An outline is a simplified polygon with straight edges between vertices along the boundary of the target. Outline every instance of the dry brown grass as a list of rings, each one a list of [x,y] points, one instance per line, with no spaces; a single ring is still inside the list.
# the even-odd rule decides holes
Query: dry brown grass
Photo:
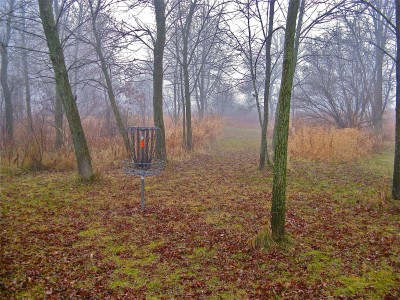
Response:
[[[201,122],[194,120],[192,133],[193,135],[193,142],[194,150],[197,151],[202,149],[213,141],[219,136],[221,135],[224,127],[224,123],[222,119],[217,117],[212,117],[207,117]],[[174,126],[170,123],[166,123],[166,142],[167,154],[169,158],[176,159],[180,159],[184,158],[188,155],[183,142],[182,126]]]
[[[296,131],[290,134],[289,143],[289,153],[292,157],[325,161],[348,161],[358,159],[375,153],[382,148],[382,142],[377,139],[373,134],[353,128],[339,129],[324,127],[313,127],[301,126],[296,128]]]
[[[60,171],[71,170],[76,167],[72,141],[67,129],[65,133],[65,141],[62,149],[55,150],[54,145],[55,135],[54,128],[48,125],[50,122],[43,121],[35,123],[35,135],[29,134],[27,128],[21,125],[15,130],[15,143],[14,147],[8,149],[4,148],[1,153],[1,159],[0,166],[4,169],[37,170],[41,170],[46,169]],[[96,171],[102,171],[121,167],[121,161],[127,158],[127,154],[122,139],[116,130],[109,130],[103,119],[89,117],[82,122],[90,150],[93,166]],[[222,132],[224,124],[221,118],[213,117],[208,117],[201,122],[193,121],[193,142],[195,151],[200,150],[217,138]],[[179,160],[189,156],[186,151],[182,142],[182,127],[178,126],[174,126],[171,122],[166,122],[167,152],[168,158],[174,160]]]

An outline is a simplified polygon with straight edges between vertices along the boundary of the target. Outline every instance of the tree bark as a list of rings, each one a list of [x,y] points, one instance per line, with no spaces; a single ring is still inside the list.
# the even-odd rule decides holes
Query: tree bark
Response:
[[[55,143],[54,145],[55,149],[60,149],[63,147],[64,143],[64,126],[63,128],[64,112],[62,102],[62,100],[58,91],[57,84],[55,87],[55,107],[54,111],[55,127]],[[59,7],[58,0],[54,0],[54,11],[56,18],[57,20],[59,16]],[[59,28],[57,25],[56,28],[58,36],[59,36]]]
[[[100,61],[101,69],[105,79],[109,101],[115,118],[118,129],[120,134],[123,139],[125,147],[127,152],[131,151],[130,150],[129,142],[125,126],[123,121],[121,115],[117,102],[116,102],[114,90],[112,85],[111,78],[105,58],[103,54],[101,43],[101,39],[97,29],[97,16],[99,12],[99,7],[93,8],[93,1],[89,1],[92,17],[92,28],[95,39],[95,49],[98,57]],[[98,7],[100,4],[100,0],[98,0]]]
[[[29,76],[28,57],[28,52],[26,49],[26,33],[25,35],[26,28],[25,11],[25,7],[26,3],[22,3],[21,8],[21,24],[22,28],[21,33],[22,60],[24,81],[25,89],[25,99],[28,129],[31,134],[33,131],[33,122],[31,106],[31,96]]]
[[[57,85],[56,84],[55,91],[55,108],[54,112],[55,124],[55,146],[54,144],[55,149],[60,149],[63,147],[64,143],[64,126],[63,128],[64,113],[62,104],[62,100],[59,93]]]
[[[280,92],[279,97],[279,103],[278,118],[277,131],[274,160],[273,184],[271,214],[271,221],[272,237],[274,241],[281,242],[284,240],[285,232],[285,220],[286,182],[287,160],[288,134],[289,132],[290,105],[295,65],[294,41],[297,15],[299,7],[299,0],[290,0],[289,4],[288,13],[285,36],[283,64],[283,68]]]
[[[305,12],[305,6],[306,0],[301,0],[299,10],[299,14],[297,22],[295,37],[294,46],[294,61],[297,62],[298,55],[300,43],[301,28],[302,28],[304,14]],[[292,110],[292,129],[296,128],[295,127],[295,110],[294,101],[292,101],[292,106],[291,104]],[[296,64],[295,66],[295,71],[296,69]]]
[[[182,60],[183,60],[182,64],[184,84],[185,107],[186,119],[186,148],[189,152],[193,150],[192,130],[191,113],[191,99],[190,94],[189,71],[189,52],[188,48],[189,44],[189,39],[190,31],[192,23],[193,16],[197,3],[196,1],[190,3],[189,12],[185,24],[183,32],[183,39]]]
[[[261,135],[260,156],[259,169],[263,170],[267,161],[269,163],[268,149],[267,138],[267,131],[269,118],[268,114],[269,112],[269,99],[271,80],[271,67],[272,63],[271,56],[271,50],[273,29],[274,13],[275,0],[271,0],[269,10],[269,19],[268,30],[266,38],[266,54],[265,52],[266,58],[265,81],[264,88],[264,101],[263,116],[263,120],[261,128]]]
[[[393,198],[400,201],[400,0],[395,0],[396,13],[396,43],[397,47],[396,58],[396,114],[395,137],[395,144],[394,167],[393,177],[392,194]]]
[[[38,0],[40,16],[50,54],[50,58],[53,66],[57,89],[62,101],[66,113],[73,141],[75,154],[77,162],[79,175],[84,179],[89,179],[93,176],[93,172],[91,162],[89,151],[87,143],[82,126],[76,102],[73,96],[64,57],[57,30],[52,9],[52,5],[51,0]]]
[[[11,91],[8,84],[8,70],[9,58],[8,53],[9,49],[7,49],[10,41],[11,35],[11,23],[14,11],[15,0],[11,0],[9,3],[9,8],[5,26],[5,34],[4,39],[1,43],[0,47],[1,57],[1,74],[0,78],[2,87],[5,104],[6,133],[6,145],[12,145],[14,141],[14,126],[13,105],[12,100]]]
[[[385,106],[383,102],[383,71],[384,51],[386,43],[387,37],[387,27],[384,26],[384,20],[382,16],[375,11],[373,11],[374,25],[373,31],[376,45],[375,50],[375,57],[374,92],[373,103],[371,103],[372,111],[372,125],[374,126],[375,132],[378,137],[382,137],[383,133],[383,128],[382,119]],[[377,8],[382,9],[383,7],[387,7],[388,4],[386,0],[382,5],[377,1]]]
[[[165,13],[165,5],[164,0],[154,0],[154,4],[156,17],[157,35],[154,47],[154,55],[153,78],[153,111],[154,123],[160,130],[157,142],[156,149],[158,157],[164,160],[166,159],[166,152],[165,129],[163,117],[163,77],[164,73],[163,68],[163,60],[166,35],[166,31],[165,24],[166,20]]]

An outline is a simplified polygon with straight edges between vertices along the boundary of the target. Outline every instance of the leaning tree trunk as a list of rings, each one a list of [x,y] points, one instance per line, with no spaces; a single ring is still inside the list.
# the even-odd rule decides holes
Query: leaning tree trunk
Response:
[[[271,50],[273,29],[274,11],[275,0],[271,0],[270,2],[268,30],[266,40],[266,67],[265,74],[264,97],[263,122],[261,128],[261,137],[260,156],[259,169],[263,170],[267,161],[269,164],[268,149],[267,138],[268,118],[269,108],[268,106],[269,102],[269,98],[271,78],[271,66],[272,62],[271,57]]]
[[[98,12],[99,12],[98,7],[95,11],[92,5],[92,1],[90,1],[90,7],[92,15],[92,29],[94,34],[95,40],[95,49],[98,57],[100,61],[101,69],[105,79],[108,96],[110,103],[115,119],[118,129],[120,134],[123,139],[126,151],[129,152],[130,147],[128,137],[124,123],[122,119],[120,111],[118,105],[116,101],[114,90],[112,84],[110,75],[105,58],[104,57],[102,49],[101,40],[97,27],[96,21]]]
[[[14,13],[14,7],[15,1],[11,0],[9,4],[9,8],[5,26],[5,34],[4,39],[1,43],[0,47],[1,57],[1,71],[0,78],[5,104],[6,133],[6,145],[12,145],[14,141],[14,128],[13,111],[13,107],[11,95],[11,91],[8,84],[8,68],[9,60],[8,51],[9,51],[8,47],[11,36],[11,25],[12,17]]]
[[[164,122],[163,117],[163,59],[166,35],[165,22],[166,21],[165,14],[165,5],[164,0],[155,0],[154,3],[156,17],[157,35],[154,47],[154,56],[153,79],[153,109],[154,123],[156,127],[160,128],[160,134],[157,140],[156,150],[159,158],[166,159],[166,153],[165,130]]]
[[[91,162],[89,151],[87,143],[82,126],[76,102],[74,98],[69,80],[63,52],[57,31],[53,13],[51,0],[38,0],[40,16],[50,54],[50,58],[53,66],[55,77],[56,85],[63,104],[68,121],[73,141],[75,154],[77,162],[79,175],[84,179],[89,179],[93,176],[93,172]]]
[[[278,124],[276,124],[277,128],[276,144],[275,145],[272,200],[271,213],[271,219],[272,237],[274,241],[281,242],[284,240],[285,228],[285,211],[286,189],[287,154],[290,111],[290,105],[295,65],[294,40],[297,14],[299,6],[299,0],[290,0],[289,5],[285,36],[283,64],[283,68],[280,92],[279,97]]]
[[[396,42],[397,46],[396,61],[396,114],[395,137],[395,145],[394,168],[393,177],[392,194],[393,198],[400,201],[400,0],[396,0]]]
[[[64,120],[64,112],[63,107],[62,100],[58,91],[57,84],[55,87],[55,106],[54,111],[55,133],[55,143],[54,145],[55,149],[59,149],[63,147],[64,143]],[[59,17],[60,13],[58,0],[54,0],[54,12],[57,20]],[[58,36],[59,36],[59,26],[56,27],[56,28]]]

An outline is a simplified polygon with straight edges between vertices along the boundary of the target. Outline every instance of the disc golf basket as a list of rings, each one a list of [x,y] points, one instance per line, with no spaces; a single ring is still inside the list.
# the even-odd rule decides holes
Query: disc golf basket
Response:
[[[125,174],[140,176],[141,178],[141,206],[143,210],[145,202],[144,199],[145,176],[155,175],[160,173],[164,165],[164,161],[158,158],[156,154],[156,145],[158,141],[159,132],[159,128],[155,127],[128,127],[128,135],[130,147],[130,159],[123,162]]]

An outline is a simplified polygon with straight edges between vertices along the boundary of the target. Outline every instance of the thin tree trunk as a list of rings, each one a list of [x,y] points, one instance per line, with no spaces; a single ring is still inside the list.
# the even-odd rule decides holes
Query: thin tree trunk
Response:
[[[55,128],[56,132],[55,139],[55,149],[60,149],[63,147],[64,143],[64,132],[63,125],[64,113],[62,104],[62,100],[57,86],[56,84],[55,91],[55,109],[54,114],[55,112],[54,118],[55,116]]]
[[[157,142],[156,150],[158,157],[165,160],[167,155],[166,154],[165,127],[163,117],[163,77],[164,73],[163,68],[163,60],[166,34],[165,21],[166,23],[165,10],[165,5],[164,0],[154,0],[154,4],[156,17],[157,35],[154,47],[154,56],[153,79],[153,111],[154,123],[156,127],[160,128],[160,133]]]
[[[70,129],[74,145],[75,154],[77,162],[79,175],[84,179],[89,179],[93,176],[93,172],[91,162],[89,151],[87,143],[82,126],[76,102],[73,96],[64,57],[55,22],[53,13],[51,0],[38,0],[40,16],[50,54],[50,58],[53,66],[57,88],[63,103]]]
[[[99,7],[93,8],[93,1],[89,1],[92,17],[92,28],[95,39],[95,49],[98,57],[100,61],[101,69],[105,79],[107,88],[108,96],[110,103],[116,122],[118,129],[120,134],[123,139],[125,147],[127,152],[131,151],[130,150],[129,142],[125,126],[123,121],[121,115],[117,102],[116,102],[114,90],[112,85],[111,78],[106,61],[103,54],[100,35],[99,35],[96,22],[97,20],[97,16],[99,12]],[[100,4],[101,0],[98,0],[98,7]]]
[[[383,67],[382,69],[383,64],[383,60],[384,54],[382,50],[376,48],[376,55],[375,59],[376,67],[376,80],[374,88],[374,97],[373,122],[374,128],[377,136],[382,137],[383,131],[382,121],[383,111]]]
[[[15,0],[11,0],[9,3],[9,7],[8,14],[6,19],[5,28],[5,34],[4,39],[1,43],[0,47],[1,57],[1,74],[0,78],[2,87],[5,104],[6,130],[6,145],[12,145],[14,141],[14,126],[13,105],[11,96],[11,92],[8,83],[8,70],[9,58],[8,53],[9,49],[7,48],[9,44],[11,36],[11,23],[14,11]]]
[[[83,3],[79,1],[79,12],[77,21],[78,25],[77,31],[76,34],[76,42],[74,52],[74,65],[75,63],[74,70],[74,81],[73,92],[75,97],[77,97],[78,77],[78,66],[77,68],[78,57],[80,42],[81,32],[82,26],[81,26],[83,14]]]
[[[25,32],[26,28],[25,17],[25,7],[26,3],[22,3],[21,8],[21,20],[22,24],[21,37],[22,57],[23,71],[24,75],[25,95],[26,113],[27,115],[28,129],[31,134],[33,131],[33,122],[31,106],[31,96],[29,76],[28,57],[28,52],[26,49],[26,36]]]
[[[284,240],[285,230],[285,220],[286,182],[287,160],[288,134],[289,130],[290,104],[295,66],[294,41],[297,15],[299,7],[299,0],[290,0],[289,5],[285,36],[283,64],[283,68],[279,100],[278,120],[276,142],[275,148],[272,197],[271,214],[271,221],[272,237],[274,241],[281,242]]]
[[[259,169],[263,170],[267,161],[269,164],[268,150],[267,135],[269,106],[269,97],[271,81],[271,66],[272,62],[271,57],[271,51],[273,28],[274,14],[274,10],[275,0],[270,1],[269,15],[269,19],[268,30],[266,40],[266,54],[265,52],[266,58],[265,81],[264,90],[264,99],[263,118],[263,122],[261,128],[261,139],[260,154]]]
[[[183,72],[181,67],[180,69],[180,83],[181,81],[180,87],[182,102],[182,135],[183,133],[182,139],[183,147],[186,148],[186,115],[185,100],[184,91],[183,76]]]
[[[174,91],[174,109],[173,122],[176,127],[178,124],[178,106],[179,100],[178,85],[178,81],[177,83],[178,78],[177,73],[178,63],[176,63],[174,69],[174,77],[173,81]]]
[[[188,52],[189,38],[190,32],[194,11],[196,7],[196,1],[191,3],[184,30],[183,35],[183,49],[182,53],[183,63],[182,63],[184,83],[185,108],[186,116],[186,148],[189,152],[193,150],[192,130],[191,113],[191,101],[190,94],[189,71],[189,63],[188,59],[189,54]]]
[[[192,132],[191,111],[191,105],[189,79],[188,65],[187,58],[187,45],[186,47],[186,54],[185,56],[185,51],[184,49],[183,65],[184,85],[185,97],[185,101],[186,123],[186,129],[187,133],[186,140],[186,147],[188,151],[192,151],[193,149]]]
[[[397,47],[396,58],[396,114],[395,137],[395,144],[394,167],[393,177],[392,194],[393,198],[400,201],[400,0],[395,0],[396,10],[396,43]]]

